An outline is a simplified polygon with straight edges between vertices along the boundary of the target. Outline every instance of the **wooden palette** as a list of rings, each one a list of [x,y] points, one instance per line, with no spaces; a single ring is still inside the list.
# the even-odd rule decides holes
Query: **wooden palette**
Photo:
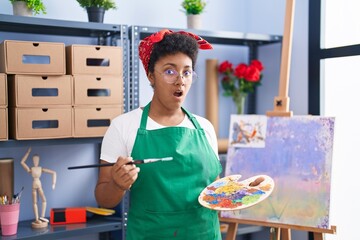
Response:
[[[272,178],[266,175],[259,175],[251,177],[240,182],[241,175],[230,175],[215,181],[206,187],[200,194],[198,198],[199,203],[203,206],[210,209],[223,211],[230,210],[238,210],[250,207],[261,202],[271,195],[274,188],[274,182]]]

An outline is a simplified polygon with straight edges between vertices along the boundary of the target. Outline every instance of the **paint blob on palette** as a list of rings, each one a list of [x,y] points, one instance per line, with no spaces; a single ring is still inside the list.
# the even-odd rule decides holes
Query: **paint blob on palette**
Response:
[[[266,175],[257,175],[241,181],[241,175],[232,175],[219,179],[212,183],[203,190],[200,194],[198,200],[201,205],[209,209],[225,211],[228,210],[238,210],[250,207],[259,203],[264,200],[271,195],[274,188],[274,182],[272,178]]]

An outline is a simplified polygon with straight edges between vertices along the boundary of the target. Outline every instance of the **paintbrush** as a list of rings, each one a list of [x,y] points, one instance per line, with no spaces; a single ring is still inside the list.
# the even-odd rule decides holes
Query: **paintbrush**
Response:
[[[142,164],[154,162],[161,161],[169,161],[173,160],[173,157],[166,157],[162,158],[152,158],[140,160],[135,160],[131,162],[126,163],[126,165],[137,164]],[[68,167],[69,170],[75,169],[90,168],[103,167],[112,166],[116,163],[106,163],[104,164],[96,164],[88,165],[76,166]]]

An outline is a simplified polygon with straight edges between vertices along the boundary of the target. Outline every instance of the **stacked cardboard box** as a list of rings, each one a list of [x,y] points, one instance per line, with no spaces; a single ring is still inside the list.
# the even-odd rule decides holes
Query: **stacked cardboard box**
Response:
[[[66,66],[65,47],[64,43],[44,42],[16,41],[5,40],[0,46],[0,55],[2,59],[0,66],[0,72],[6,73],[8,82],[9,134],[10,138],[21,140],[24,139],[36,139],[65,138],[72,137],[72,76],[66,74]]]
[[[123,55],[121,47],[109,46],[81,45],[71,45],[66,47],[67,69],[67,74],[73,75],[73,112],[74,116],[73,133],[73,137],[98,137],[103,136],[111,121],[115,117],[123,113],[124,98],[123,77]]]
[[[6,76],[4,73],[0,73],[0,141],[3,141],[8,139],[8,118],[7,99],[7,85]]]

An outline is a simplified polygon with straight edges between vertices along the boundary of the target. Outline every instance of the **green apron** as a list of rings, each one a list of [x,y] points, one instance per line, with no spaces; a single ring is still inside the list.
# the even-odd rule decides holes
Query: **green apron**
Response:
[[[202,207],[198,202],[198,197],[201,191],[209,184],[215,180],[222,170],[219,160],[208,142],[204,131],[193,116],[182,108],[194,125],[196,129],[191,129],[183,127],[169,127],[153,130],[145,130],[150,106],[150,102],[144,109],[131,156],[135,159],[142,159],[168,157],[173,157],[172,161],[162,161],[139,165],[140,171],[137,179],[131,188],[130,195],[131,203],[128,218],[126,240],[159,240],[163,239],[192,240],[221,240],[218,212]]]

